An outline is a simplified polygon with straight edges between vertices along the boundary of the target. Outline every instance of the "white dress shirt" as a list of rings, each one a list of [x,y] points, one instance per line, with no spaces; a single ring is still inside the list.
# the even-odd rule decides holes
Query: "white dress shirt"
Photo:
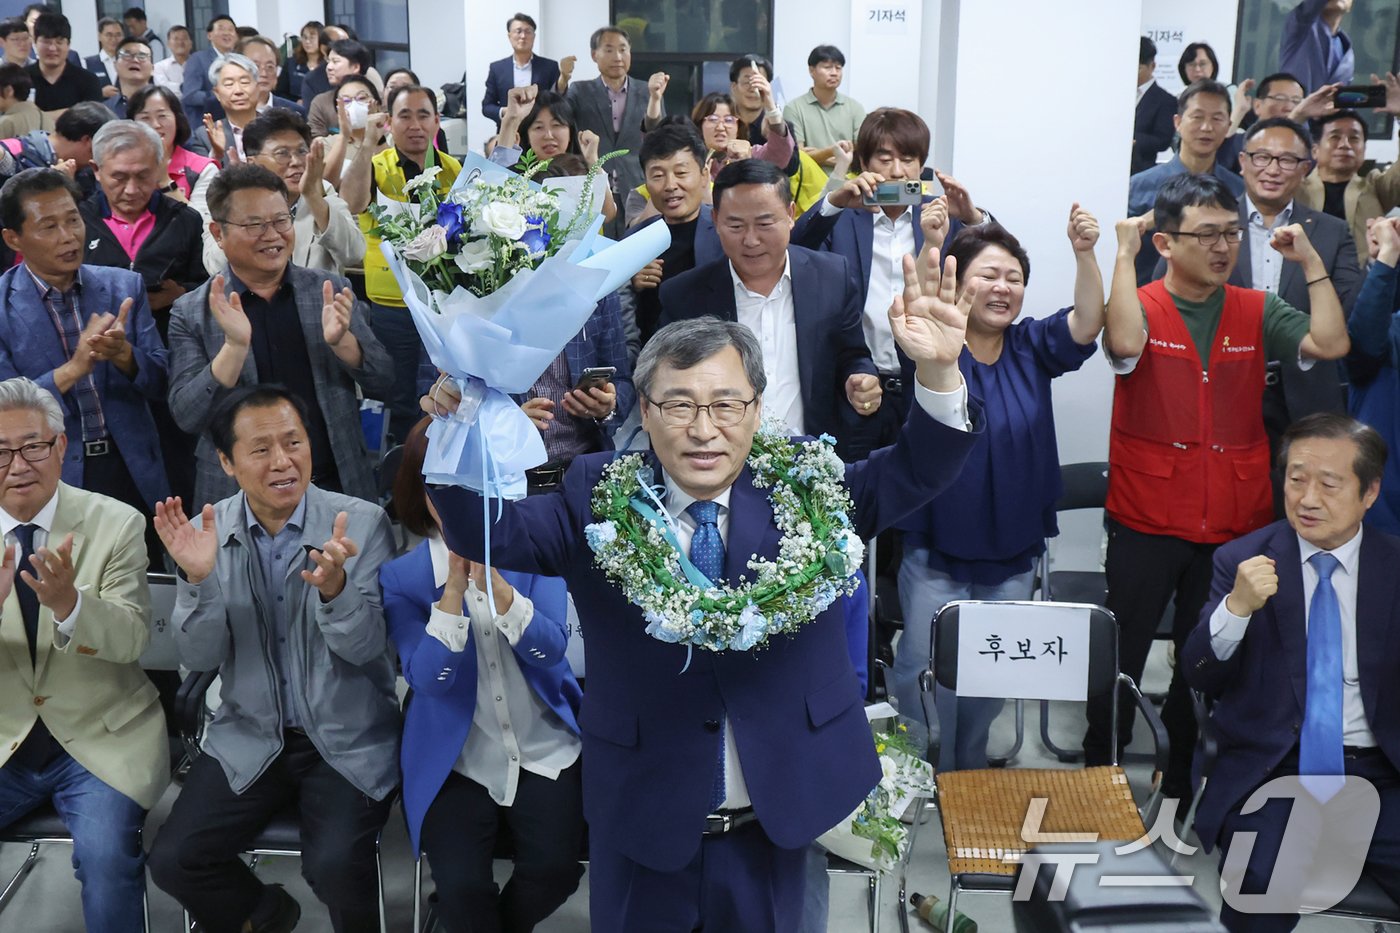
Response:
[[[915,380],[914,400],[931,417],[943,424],[959,430],[971,430],[967,413],[967,393],[965,383],[952,392],[936,392],[921,385]],[[733,730],[726,717],[724,733],[725,749],[725,797],[719,808],[727,810],[748,808],[751,803]],[[663,470],[663,478],[666,489],[665,508],[674,521],[677,543],[681,551],[688,554],[697,525],[693,517],[686,510],[695,499],[679,488]],[[716,524],[722,540],[728,545],[729,504],[732,485],[712,498],[718,507]]]
[[[796,325],[789,257],[785,258],[783,275],[767,296],[748,289],[730,263],[738,322],[748,327],[757,337],[762,350],[767,386],[763,395],[765,411],[783,420],[791,432],[798,435],[806,434],[798,358]]]
[[[108,78],[108,83],[115,86],[118,84],[117,75],[117,65],[115,57],[109,54],[105,51],[99,51],[99,57],[101,62],[105,68]]]
[[[469,582],[463,602],[469,616],[454,615],[433,606],[426,632],[458,654],[474,643],[477,668],[476,703],[470,731],[453,769],[486,789],[496,804],[510,807],[515,800],[521,769],[554,780],[580,757],[581,741],[532,689],[512,651],[533,617],[533,602],[517,591],[508,611],[496,616],[486,594]],[[448,572],[448,549],[438,534],[428,538],[436,586],[444,586]]]
[[[1292,222],[1293,202],[1289,203],[1275,218],[1271,225],[1266,225],[1260,213],[1246,194],[1245,199],[1245,209],[1248,220],[1247,232],[1250,242],[1250,255],[1252,284],[1253,288],[1277,294],[1284,259],[1270,244],[1274,231]]]
[[[1336,594],[1341,623],[1343,673],[1343,744],[1350,746],[1374,747],[1377,743],[1367,720],[1359,686],[1356,627],[1359,550],[1364,528],[1348,541],[1330,552],[1340,562],[1330,578]],[[1245,636],[1251,618],[1236,616],[1226,608],[1226,600],[1222,599],[1210,618],[1211,646],[1217,657],[1224,661],[1231,657]],[[1303,624],[1306,633],[1312,599],[1318,583],[1318,573],[1309,558],[1323,550],[1298,537],[1302,567],[1304,619]]]
[[[59,492],[56,488],[53,496],[29,523],[37,526],[34,536],[33,545],[36,554],[39,548],[48,546],[48,537],[53,525],[58,505]],[[70,638],[80,612],[82,595],[80,590],[73,609],[64,620],[55,619],[56,625],[55,646],[63,648]],[[4,547],[18,556],[18,538],[13,529],[23,523],[0,508],[0,532],[3,532]],[[19,576],[21,570],[34,573],[33,566],[17,567],[14,582],[14,587],[27,586]]]
[[[1140,103],[1146,92],[1155,82],[1155,78],[1151,78],[1146,82],[1137,86],[1136,95],[1136,103]]]
[[[523,67],[512,57],[513,73],[513,87],[518,88],[528,86],[534,83],[532,75],[533,69],[533,55]],[[544,90],[553,90],[551,89],[541,89]]]
[[[179,94],[182,89],[184,65],[178,61],[173,56],[156,63],[153,67],[153,79],[155,84],[165,87]]]
[[[889,320],[889,310],[896,294],[902,293],[904,285],[903,258],[907,255],[915,255],[914,221],[912,207],[907,207],[902,214],[892,220],[883,210],[874,215],[870,276],[863,313],[862,326],[866,342],[877,370],[885,374],[897,374],[902,370]]]

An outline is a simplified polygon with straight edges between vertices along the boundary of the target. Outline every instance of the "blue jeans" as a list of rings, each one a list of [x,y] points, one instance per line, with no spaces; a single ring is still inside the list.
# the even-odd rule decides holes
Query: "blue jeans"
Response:
[[[139,836],[147,814],[139,805],[92,775],[68,754],[62,753],[39,772],[11,763],[0,769],[0,827],[51,801],[74,839],[72,862],[80,884],[85,927],[89,933],[130,933],[144,928],[145,854]]]
[[[935,691],[937,723],[927,722],[919,688],[919,675],[932,660],[932,620],[944,604],[957,600],[990,600],[1029,599],[1033,591],[1034,571],[1017,574],[994,586],[958,582],[945,573],[929,568],[927,549],[905,549],[898,573],[898,588],[905,625],[898,643],[893,671],[895,700],[902,716],[908,719],[914,742],[940,741],[940,753],[936,766],[939,771],[986,768],[989,728],[1003,707],[1005,700],[988,698],[959,698],[950,690],[938,685]]]

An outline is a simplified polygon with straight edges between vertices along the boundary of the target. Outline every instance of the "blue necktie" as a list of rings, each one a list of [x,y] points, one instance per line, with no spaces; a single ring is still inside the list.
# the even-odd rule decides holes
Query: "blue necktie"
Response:
[[[19,578],[20,571],[34,572],[29,560],[34,553],[34,537],[37,526],[33,524],[21,524],[12,529],[21,548],[13,587],[20,606],[25,629],[28,639],[29,652],[32,664],[36,662],[39,603],[35,592]]]
[[[722,581],[725,556],[725,547],[717,526],[718,506],[714,501],[697,501],[689,505],[686,510],[696,522],[696,529],[690,544],[689,555],[691,561],[698,570],[715,583]],[[720,720],[718,762],[710,805],[712,811],[718,809],[726,797],[725,780],[725,732],[724,719]]]
[[[1340,610],[1331,577],[1340,562],[1331,553],[1321,552],[1312,556],[1309,561],[1318,573],[1318,582],[1311,601],[1308,619],[1307,658],[1307,683],[1304,721],[1300,737],[1299,772],[1302,785],[1323,803],[1341,789],[1345,780],[1343,757],[1343,666]]]

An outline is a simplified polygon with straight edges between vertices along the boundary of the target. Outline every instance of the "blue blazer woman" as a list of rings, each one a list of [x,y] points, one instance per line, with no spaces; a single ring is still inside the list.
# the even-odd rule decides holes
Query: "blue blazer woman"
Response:
[[[455,654],[425,630],[433,607],[442,596],[443,585],[435,575],[429,541],[425,541],[409,553],[382,566],[380,574],[386,620],[407,681],[414,692],[406,712],[400,756],[403,779],[403,807],[414,852],[420,852],[420,833],[425,815],[458,760],[472,725],[477,689],[477,656],[474,642]],[[528,685],[573,733],[579,733],[576,717],[582,693],[566,658],[566,585],[561,578],[502,571],[506,581],[534,604],[534,616],[513,649]]]

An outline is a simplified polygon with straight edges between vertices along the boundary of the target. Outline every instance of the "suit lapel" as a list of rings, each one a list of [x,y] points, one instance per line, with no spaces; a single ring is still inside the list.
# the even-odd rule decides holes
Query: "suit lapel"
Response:
[[[27,636],[25,630],[18,598],[13,589],[4,601],[3,608],[0,612],[0,639],[11,654],[14,665],[22,681],[32,691],[34,684],[34,668],[29,658]],[[22,582],[16,579],[15,586],[23,586]]]
[[[913,234],[915,247],[914,254],[917,260],[918,255],[922,252],[924,241],[924,235],[921,226],[921,205],[913,205],[912,212]]]
[[[1246,232],[1241,241],[1235,265],[1228,280],[1229,284],[1244,288],[1254,288],[1252,262],[1250,251],[1249,221],[1247,205],[1243,197],[1240,202],[1240,218],[1241,228]]]
[[[875,214],[862,210],[854,213],[855,221],[854,225],[858,268],[866,289],[868,290],[872,272],[873,240],[873,228],[875,220]]]
[[[75,569],[80,567],[81,554],[86,539],[82,532],[83,512],[76,504],[72,488],[60,485],[58,494],[59,500],[52,527],[45,546],[56,551],[68,534],[74,535],[72,558]],[[52,635],[54,620],[53,611],[41,605],[39,611],[38,632],[35,667],[37,683],[42,683],[53,647]],[[78,572],[74,583],[78,586],[83,585],[82,574]]]
[[[33,308],[36,313],[30,328],[15,321],[19,347],[23,348],[15,357],[27,359],[32,352],[37,351],[49,365],[50,370],[57,368],[68,361],[68,357],[64,354],[62,340],[55,328],[44,300],[28,269],[16,266],[11,280],[10,307]],[[68,404],[60,399],[66,410]]]
[[[817,411],[812,382],[814,374],[820,370],[814,357],[820,352],[821,347],[813,345],[813,338],[820,340],[819,328],[809,326],[808,313],[803,309],[819,307],[821,294],[809,294],[810,289],[820,290],[820,285],[809,273],[807,257],[799,251],[790,249],[789,254],[791,261],[791,282],[795,337],[797,348],[800,388],[805,412]]]
[[[1358,673],[1364,708],[1371,723],[1386,714],[1378,708],[1379,683],[1395,675],[1385,660],[1392,657],[1388,643],[1394,611],[1400,596],[1397,592],[1397,579],[1394,567],[1385,565],[1385,554],[1380,539],[1374,533],[1362,535],[1358,565],[1356,615],[1355,619]]]
[[[1307,643],[1305,621],[1305,611],[1300,552],[1295,531],[1285,523],[1280,524],[1267,550],[1275,562],[1279,588],[1276,597],[1273,615],[1288,674],[1300,709],[1305,709]]]
[[[770,558],[777,554],[779,533],[773,521],[773,515],[766,491],[753,487],[750,469],[746,464],[731,488],[729,504],[729,520],[725,564],[726,581],[732,586],[738,585],[739,577],[752,575],[747,565],[752,555]]]
[[[709,285],[715,296],[711,307],[721,319],[737,323],[737,306],[733,281],[728,260],[724,260],[714,263],[710,277]]]

